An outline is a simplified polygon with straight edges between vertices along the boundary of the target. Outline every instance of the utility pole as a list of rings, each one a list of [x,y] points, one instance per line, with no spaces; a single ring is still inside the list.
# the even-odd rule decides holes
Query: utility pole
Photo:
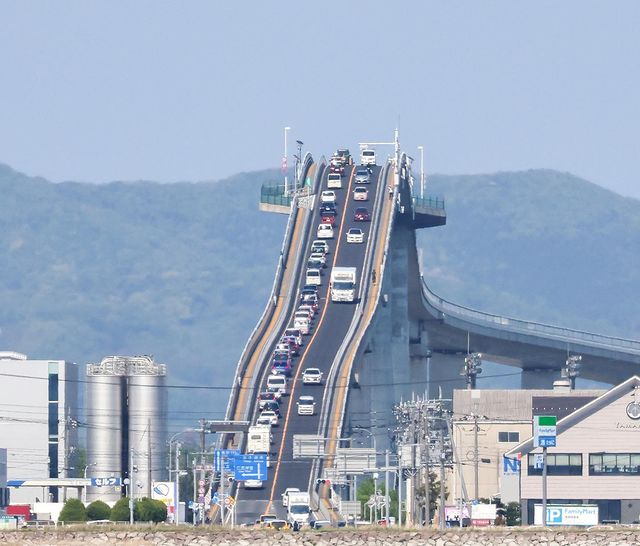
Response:
[[[147,432],[147,493],[150,499],[152,495],[152,458],[151,425],[151,421],[152,420],[148,419]]]
[[[134,521],[134,501],[133,499],[134,495],[135,485],[133,477],[134,469],[134,450],[130,448],[130,466],[129,479],[130,483],[129,490],[130,494],[129,501],[129,510],[130,508],[129,521],[130,525],[133,525]]]
[[[390,508],[389,480],[389,476],[390,456],[388,448],[385,452],[385,519],[387,528],[389,526]]]
[[[478,501],[479,495],[479,454],[478,435],[479,431],[478,422],[478,415],[474,413],[473,415],[474,429],[474,499]]]
[[[174,521],[175,525],[179,525],[179,509],[180,505],[179,501],[180,489],[179,485],[180,473],[179,463],[180,463],[179,457],[181,444],[177,442],[176,444],[175,461],[175,471],[174,494]]]
[[[444,531],[445,527],[445,489],[444,485],[445,481],[445,462],[444,439],[444,435],[440,435],[440,492],[439,515],[439,529]]]
[[[193,466],[192,464],[193,472],[193,503],[192,518],[192,522],[195,527],[196,524],[196,515],[197,511],[196,507],[197,497],[197,481],[196,466],[197,464],[196,459],[193,459]]]

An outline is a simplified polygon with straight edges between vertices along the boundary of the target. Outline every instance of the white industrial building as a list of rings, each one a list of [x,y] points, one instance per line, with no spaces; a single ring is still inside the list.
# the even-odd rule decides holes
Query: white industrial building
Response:
[[[78,368],[76,364],[62,360],[32,360],[22,353],[0,351],[0,447],[7,449],[6,471],[7,481],[67,477],[73,473],[73,455],[77,448],[78,404]],[[11,488],[11,504],[58,501],[58,488]]]

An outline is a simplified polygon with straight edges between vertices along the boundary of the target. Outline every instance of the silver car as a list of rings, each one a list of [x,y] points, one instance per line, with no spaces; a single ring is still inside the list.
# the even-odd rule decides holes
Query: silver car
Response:
[[[355,183],[358,184],[366,184],[370,183],[370,174],[369,169],[365,168],[358,168],[355,175]]]

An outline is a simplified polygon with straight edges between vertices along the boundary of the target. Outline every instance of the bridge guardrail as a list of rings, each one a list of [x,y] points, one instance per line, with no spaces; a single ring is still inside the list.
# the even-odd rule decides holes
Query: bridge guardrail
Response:
[[[624,350],[635,353],[640,353],[640,341],[597,334],[573,329],[487,313],[453,303],[435,294],[428,286],[421,270],[421,277],[423,289],[423,295],[429,304],[441,314],[468,320],[480,325],[489,326],[496,326],[502,329],[512,331],[517,333],[541,335],[546,337],[567,340],[576,343],[582,342],[617,351]]]
[[[291,201],[291,212],[289,216],[274,280],[268,302],[262,315],[248,339],[242,352],[237,366],[226,412],[226,419],[232,419],[235,412],[242,377],[258,342],[270,320],[276,307],[276,295],[280,291],[284,270],[284,265],[288,258],[289,248],[298,211],[296,203],[296,195]],[[309,152],[304,156],[302,173],[306,173],[313,163],[313,158]]]
[[[305,226],[299,243],[301,251],[298,253],[296,261],[293,265],[292,285],[287,293],[285,306],[286,310],[282,314],[282,322],[288,321],[291,317],[292,311],[295,307],[297,302],[296,298],[297,294],[295,290],[298,280],[306,262],[306,257],[304,251],[305,246],[309,233],[312,228],[313,214],[311,210],[308,214],[307,224]],[[323,155],[318,163],[314,183],[314,192],[320,184],[326,165],[326,161]],[[258,406],[255,397],[250,402],[247,414],[252,418],[256,418],[256,409]],[[269,354],[272,350],[275,342],[272,338],[264,347],[260,359],[264,361],[264,355]],[[265,366],[258,376],[261,383],[270,372],[269,366]],[[282,323],[273,329],[272,337],[277,337],[282,327]],[[308,211],[300,209],[304,214]]]

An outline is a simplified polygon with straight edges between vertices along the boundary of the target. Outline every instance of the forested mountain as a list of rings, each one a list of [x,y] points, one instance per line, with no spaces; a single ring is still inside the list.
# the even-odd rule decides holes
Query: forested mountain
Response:
[[[219,182],[161,184],[145,182],[103,184],[53,183],[21,174],[0,165],[0,350],[17,350],[35,358],[63,358],[83,364],[114,354],[151,354],[169,366],[171,385],[212,385],[221,387],[201,391],[172,388],[173,426],[192,424],[197,417],[221,418],[234,368],[247,338],[263,310],[270,291],[287,217],[258,212],[259,184],[278,175],[275,171],[243,173]],[[447,226],[419,233],[426,275],[432,289],[449,300],[483,310],[625,337],[640,338],[640,321],[635,307],[640,299],[640,201],[622,197],[569,174],[540,170],[475,176],[430,176],[427,191],[445,198],[448,217]]]

